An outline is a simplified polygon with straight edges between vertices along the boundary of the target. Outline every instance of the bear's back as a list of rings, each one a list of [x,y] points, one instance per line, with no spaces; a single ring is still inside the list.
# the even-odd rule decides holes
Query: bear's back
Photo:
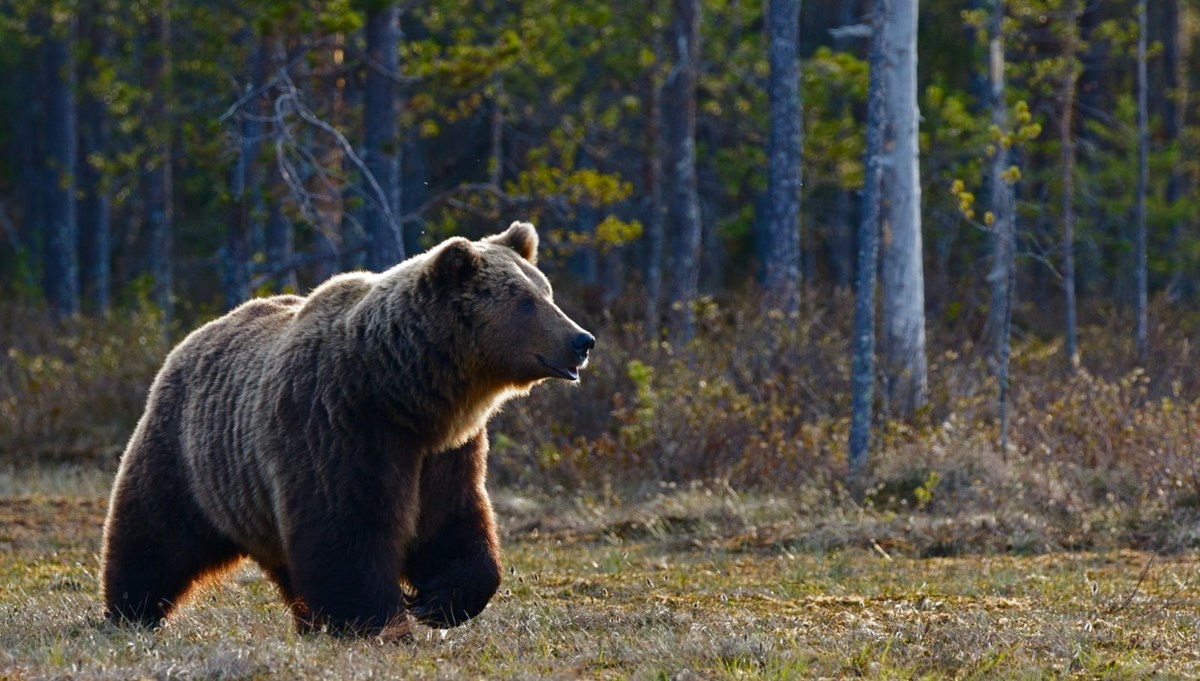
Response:
[[[230,535],[244,540],[269,538],[273,533],[274,522],[262,479],[262,462],[257,460],[254,426],[259,392],[272,381],[265,375],[280,344],[284,342],[305,299],[292,294],[251,300],[191,333],[171,354],[154,387],[159,399],[179,401],[178,426],[181,461],[196,499],[214,524]]]

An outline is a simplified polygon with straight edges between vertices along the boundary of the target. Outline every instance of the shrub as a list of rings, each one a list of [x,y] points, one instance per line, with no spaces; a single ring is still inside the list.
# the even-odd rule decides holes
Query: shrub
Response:
[[[8,307],[1,308],[0,357],[0,456],[21,461],[117,455],[141,413],[151,380],[169,349],[159,314],[146,307],[100,319],[83,318],[49,322],[39,311]]]
[[[651,496],[667,485],[704,484],[822,501],[839,514],[871,513],[873,526],[922,537],[927,550],[942,552],[980,548],[1035,550],[1058,546],[1087,547],[1118,543],[1171,547],[1200,545],[1200,446],[1200,381],[1193,366],[1186,318],[1155,327],[1154,355],[1144,369],[1133,365],[1131,344],[1111,340],[1129,335],[1117,316],[1107,317],[1080,333],[1085,367],[1068,374],[1059,341],[1027,336],[1014,345],[1009,450],[998,450],[996,383],[980,350],[960,335],[930,331],[930,406],[911,424],[879,418],[873,443],[868,495],[856,504],[842,489],[850,406],[848,309],[811,312],[797,320],[756,313],[754,302],[727,309],[706,300],[696,340],[685,348],[646,340],[640,325],[611,322],[592,328],[601,341],[580,385],[549,384],[508,405],[491,425],[493,481],[508,488]],[[109,455],[118,453],[140,415],[149,383],[169,348],[156,315],[146,307],[102,320],[48,321],[39,311],[0,306],[0,453],[12,461]],[[1157,318],[1170,320],[1170,310],[1159,310]]]

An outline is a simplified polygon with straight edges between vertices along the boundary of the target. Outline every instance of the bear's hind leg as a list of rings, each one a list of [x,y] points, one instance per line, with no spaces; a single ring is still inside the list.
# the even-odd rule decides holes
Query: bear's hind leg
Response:
[[[116,622],[129,622],[145,626],[157,626],[199,578],[227,566],[242,556],[238,548],[204,519],[195,503],[175,485],[147,476],[124,475],[119,477],[105,525],[101,580],[103,587],[106,619]]]

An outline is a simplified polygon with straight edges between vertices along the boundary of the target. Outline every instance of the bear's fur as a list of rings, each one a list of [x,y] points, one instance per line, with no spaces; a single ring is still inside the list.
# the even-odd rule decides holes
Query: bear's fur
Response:
[[[452,627],[480,613],[498,588],[501,572],[497,535],[485,482],[488,420],[505,401],[549,377],[575,381],[595,340],[554,305],[550,283],[535,266],[538,237],[531,224],[515,222],[506,232],[477,242],[455,237],[380,274],[358,273],[335,276],[305,298],[285,295],[250,301],[192,333],[170,353],[152,386],[145,411],[121,459],[104,530],[102,581],[108,619],[154,625],[162,621],[195,582],[249,555],[279,587],[301,631],[322,628],[341,633],[408,635],[408,614],[431,626]]]

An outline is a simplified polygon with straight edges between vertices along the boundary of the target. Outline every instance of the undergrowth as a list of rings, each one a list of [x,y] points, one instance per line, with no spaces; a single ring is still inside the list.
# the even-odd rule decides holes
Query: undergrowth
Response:
[[[844,309],[815,310],[796,320],[744,312],[754,305],[726,309],[709,302],[702,307],[697,339],[685,347],[647,341],[639,324],[587,323],[600,341],[580,385],[541,385],[526,399],[514,401],[492,422],[492,482],[502,487],[645,500],[666,485],[700,484],[791,495],[804,514],[841,514],[884,539],[921,536],[919,553],[932,554],[988,550],[1031,551],[1127,546],[1173,550],[1200,545],[1200,385],[1186,319],[1172,320],[1169,308],[1158,309],[1151,342],[1155,353],[1143,368],[1134,364],[1126,326],[1115,314],[1081,330],[1082,367],[1068,372],[1060,342],[1025,335],[1013,347],[1009,448],[1000,452],[996,407],[997,386],[985,353],[959,330],[930,327],[930,405],[912,422],[889,420],[883,403],[873,442],[869,491],[863,500],[852,500],[842,487],[849,416],[849,316]],[[49,322],[39,311],[0,305],[0,454],[9,464],[47,458],[89,461],[111,467],[142,409],[146,390],[168,348],[153,310],[118,313],[107,319]]]

